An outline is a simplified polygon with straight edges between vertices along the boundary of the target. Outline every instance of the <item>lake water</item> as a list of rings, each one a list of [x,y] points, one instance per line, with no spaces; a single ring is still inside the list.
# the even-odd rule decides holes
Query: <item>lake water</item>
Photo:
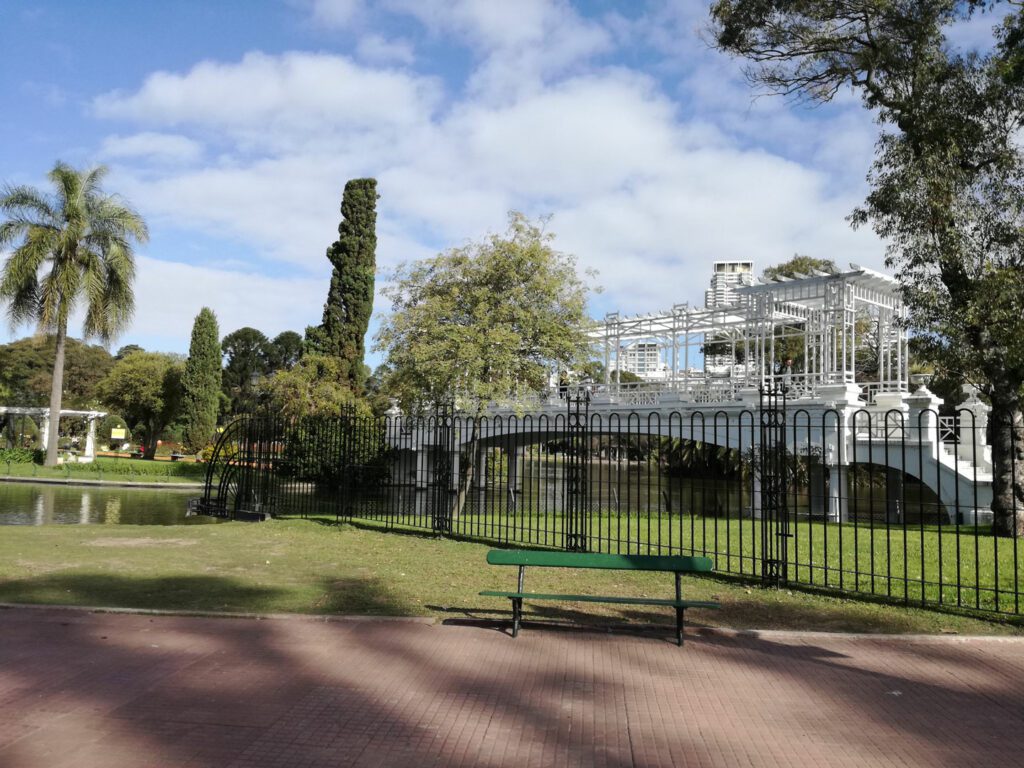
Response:
[[[201,489],[148,489],[0,482],[0,525],[89,524],[159,525],[204,524],[215,522],[214,517],[186,517],[187,499],[201,495]]]

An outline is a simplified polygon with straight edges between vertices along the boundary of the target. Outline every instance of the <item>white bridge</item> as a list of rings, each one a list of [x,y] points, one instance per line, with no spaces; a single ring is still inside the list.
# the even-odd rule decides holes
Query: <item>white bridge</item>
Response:
[[[985,440],[989,407],[972,395],[961,406],[955,418],[939,417],[938,407],[943,402],[923,386],[913,393],[879,393],[870,404],[860,400],[860,390],[854,385],[821,386],[815,395],[786,402],[785,447],[794,456],[816,456],[815,470],[825,476],[810,483],[824,492],[811,492],[812,513],[837,523],[849,520],[848,471],[854,465],[884,467],[887,471],[886,500],[894,520],[899,520],[904,474],[913,477],[932,490],[946,510],[949,523],[990,524],[992,492],[991,451]],[[687,401],[674,392],[647,391],[642,402],[628,392],[592,395],[585,419],[585,436],[660,437],[717,446],[747,454],[758,449],[761,438],[759,390],[740,390],[737,400],[712,404]],[[509,485],[515,487],[521,453],[527,446],[567,437],[570,427],[567,404],[556,396],[530,411],[496,407],[474,428],[472,418],[456,417],[444,429],[432,420],[405,420],[408,426],[390,431],[392,447],[401,449],[418,486],[426,487],[436,480],[432,475],[438,450],[448,453],[454,483],[467,448],[476,440],[480,454],[474,462],[478,485],[483,486],[487,450],[501,448]],[[758,477],[754,477],[752,514],[758,515]]]
[[[478,474],[484,469],[483,451],[499,447],[503,453],[509,485],[515,484],[521,449],[566,433],[569,418],[566,398],[584,395],[588,401],[587,436],[629,434],[666,437],[746,452],[756,450],[760,442],[760,388],[782,389],[787,393],[785,441],[792,455],[817,455],[813,470],[825,476],[811,483],[811,513],[839,523],[849,519],[847,481],[850,467],[868,465],[887,469],[886,500],[893,519],[899,519],[904,475],[916,478],[937,496],[952,523],[991,522],[992,478],[991,451],[985,440],[989,408],[972,393],[953,416],[939,416],[941,401],[922,384],[911,393],[903,307],[894,280],[886,275],[853,265],[848,272],[741,286],[725,306],[697,308],[677,304],[670,312],[627,318],[612,313],[592,333],[596,350],[604,357],[603,381],[562,380],[547,392],[493,405],[475,431],[472,418],[455,418],[443,435],[411,420],[390,439],[394,448],[402,448],[418,487],[430,485],[438,451],[445,451],[454,476],[469,444],[475,441],[482,455],[473,463]],[[666,359],[660,376],[640,382],[623,382],[623,360],[632,344],[656,345]],[[754,476],[751,514],[758,515],[760,491]]]

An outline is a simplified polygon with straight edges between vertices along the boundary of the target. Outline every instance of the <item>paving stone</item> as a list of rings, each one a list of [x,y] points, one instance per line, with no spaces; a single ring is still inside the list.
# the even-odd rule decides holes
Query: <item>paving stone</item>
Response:
[[[7,768],[139,768],[382,766],[599,766],[983,766],[1019,764],[1024,744],[1024,640],[919,639],[765,633],[759,636],[694,632],[681,650],[662,636],[528,628],[516,641],[491,625],[448,626],[411,622],[224,619],[9,608],[0,621],[0,766]]]

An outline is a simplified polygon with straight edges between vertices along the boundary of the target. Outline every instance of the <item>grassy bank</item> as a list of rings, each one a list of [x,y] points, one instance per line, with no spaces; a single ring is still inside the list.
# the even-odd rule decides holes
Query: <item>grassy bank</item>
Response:
[[[207,465],[187,462],[152,461],[116,458],[97,457],[92,463],[68,463],[52,469],[34,464],[0,463],[0,477],[19,477],[74,481],[78,480],[118,482],[177,483],[190,483],[203,482]]]
[[[987,529],[970,526],[910,524],[904,527],[859,523],[835,524],[805,517],[791,524],[788,549],[789,579],[818,587],[853,591],[916,603],[925,602],[988,610],[1013,610],[1018,594],[1024,595],[1024,541],[993,537]],[[714,558],[718,570],[758,579],[761,569],[761,520],[682,515],[594,512],[587,517],[586,535],[592,549],[600,551],[644,551],[706,555]],[[565,517],[556,513],[522,513],[487,509],[479,513],[470,511],[453,521],[453,532],[462,536],[519,543],[523,546],[561,547]],[[391,522],[430,527],[429,517],[407,510],[406,514],[390,517]]]
[[[480,589],[512,587],[515,569],[490,567],[483,563],[487,545],[303,520],[278,520],[260,524],[229,523],[209,526],[171,527],[83,526],[6,527],[0,537],[0,601],[185,610],[420,615],[448,618],[507,618],[508,602],[477,596]],[[695,577],[684,580],[684,594],[695,599],[718,599],[723,610],[692,613],[693,623],[734,627],[846,631],[999,634],[1024,632],[1021,624],[788,591],[767,590],[737,582]],[[527,588],[542,591],[671,596],[671,577],[664,574],[581,571],[527,571]],[[607,616],[668,624],[667,610],[545,603],[527,608],[536,617],[607,623]]]

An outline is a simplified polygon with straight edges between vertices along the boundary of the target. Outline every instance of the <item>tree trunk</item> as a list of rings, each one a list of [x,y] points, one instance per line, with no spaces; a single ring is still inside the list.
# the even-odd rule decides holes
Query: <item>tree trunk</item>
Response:
[[[154,460],[157,446],[159,431],[152,425],[148,425],[143,447],[143,459]]]
[[[993,531],[996,536],[1024,537],[1024,418],[1019,401],[993,397],[990,417],[993,476]]]
[[[452,510],[452,520],[458,519],[463,511],[468,497],[468,493],[475,474],[475,464],[478,452],[480,416],[473,419],[473,423],[469,443],[468,456],[466,460],[460,462],[459,480],[456,498]]]
[[[56,351],[51,386],[51,391],[49,409],[49,429],[46,450],[45,466],[52,467],[57,465],[59,432],[64,372],[66,337],[66,323],[62,322],[58,326],[56,337]]]

